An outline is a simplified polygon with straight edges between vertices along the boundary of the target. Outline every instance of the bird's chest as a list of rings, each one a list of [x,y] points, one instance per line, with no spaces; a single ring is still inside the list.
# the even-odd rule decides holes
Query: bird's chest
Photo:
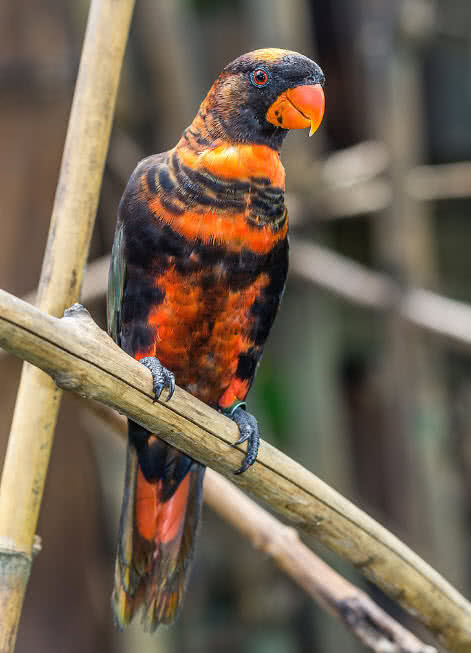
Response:
[[[145,295],[150,299],[143,336],[151,339],[150,345],[130,347],[139,357],[153,355],[175,373],[177,383],[208,403],[218,398],[235,374],[240,355],[253,349],[255,335],[261,319],[260,302],[266,303],[268,295],[273,294],[272,275],[277,263],[274,254],[285,243],[288,225],[284,201],[284,172],[276,152],[243,147],[239,148],[218,148],[193,161],[193,153],[178,149],[160,161],[150,162],[143,172],[137,206],[146,217],[139,232],[139,209],[127,226],[129,247],[134,261],[147,259],[146,278],[152,280],[152,290]],[[271,306],[279,302],[277,290]]]
[[[174,371],[178,383],[206,402],[218,397],[221,390],[226,387],[235,373],[239,355],[250,347],[255,317],[252,309],[269,283],[269,276],[263,269],[262,261],[250,254],[222,255],[222,251],[215,248],[212,253],[212,261],[210,252],[192,252],[187,261],[173,264],[155,281],[163,294],[163,301],[149,312],[149,322],[154,334],[155,354],[165,366]]]
[[[270,251],[275,241],[285,238],[287,225],[284,198],[284,171],[278,153],[265,146],[233,145],[226,144],[198,153],[187,147],[178,147],[162,161],[150,167],[142,178],[142,196],[157,219],[190,242],[198,241],[204,245],[220,245],[235,253],[245,249],[262,254]]]

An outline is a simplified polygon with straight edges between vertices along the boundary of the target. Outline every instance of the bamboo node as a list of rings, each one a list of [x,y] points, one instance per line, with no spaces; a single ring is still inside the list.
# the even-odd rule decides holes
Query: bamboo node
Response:
[[[373,619],[371,612],[372,607],[368,599],[369,609],[358,596],[349,596],[338,602],[336,606],[341,617],[347,626],[353,630],[359,637],[363,641],[377,653],[437,653],[436,648],[424,644],[418,640],[407,637],[399,637],[403,641],[398,641],[398,633],[391,631],[379,610],[374,610]]]
[[[74,303],[73,305],[65,309],[64,314],[64,318],[68,318],[89,319],[91,321],[91,317],[89,312],[82,304],[78,303]]]
[[[40,536],[36,534],[34,537],[33,541],[32,552],[32,557],[33,559],[41,552],[42,548],[42,540]]]
[[[75,391],[85,397],[85,394],[80,391],[81,383],[77,378],[72,375],[65,372],[54,372],[52,376],[56,385],[64,390],[71,391]]]

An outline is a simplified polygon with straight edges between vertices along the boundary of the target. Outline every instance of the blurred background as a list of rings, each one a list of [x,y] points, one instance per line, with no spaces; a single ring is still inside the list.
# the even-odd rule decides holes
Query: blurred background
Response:
[[[127,179],[140,157],[172,147],[191,120],[212,81],[225,64],[243,52],[267,46],[297,50],[317,60],[326,74],[326,114],[323,125],[311,140],[306,132],[289,134],[283,151],[291,225],[292,263],[288,287],[248,404],[262,424],[262,435],[376,517],[469,596],[471,588],[471,334],[471,257],[468,250],[471,242],[471,3],[467,0],[137,0],[89,261],[99,260],[110,252],[118,203]],[[38,532],[43,537],[43,551],[35,562],[19,632],[17,651],[158,652],[247,651],[251,653],[351,652],[364,650],[345,629],[319,609],[306,595],[210,510],[205,508],[196,562],[183,613],[176,626],[148,637],[135,626],[123,635],[114,631],[109,604],[124,470],[124,447],[75,397],[64,396]],[[0,287],[21,296],[35,289],[39,276],[88,8],[86,0],[19,1],[0,4]],[[6,444],[20,369],[17,359],[0,357],[0,444]],[[379,603],[409,627],[415,627],[401,611],[340,560],[309,543],[336,568],[367,589]],[[103,273],[87,289],[87,306],[100,324],[104,325]],[[448,303],[420,287],[460,302]]]

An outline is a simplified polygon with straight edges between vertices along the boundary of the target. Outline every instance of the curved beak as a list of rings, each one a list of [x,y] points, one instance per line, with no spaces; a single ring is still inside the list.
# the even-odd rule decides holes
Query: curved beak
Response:
[[[313,85],[303,85],[284,91],[272,104],[269,108],[266,115],[266,120],[278,127],[286,129],[301,129],[310,127],[310,135],[311,137],[321,124],[324,113],[325,103],[325,98],[323,90],[320,84]]]

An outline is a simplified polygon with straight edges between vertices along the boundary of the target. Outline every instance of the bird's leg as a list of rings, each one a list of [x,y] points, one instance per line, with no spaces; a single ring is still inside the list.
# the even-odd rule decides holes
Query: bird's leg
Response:
[[[260,441],[260,434],[258,424],[256,418],[250,413],[246,411],[244,402],[240,402],[235,406],[223,412],[239,426],[240,438],[233,445],[233,447],[248,441],[246,456],[242,465],[234,474],[241,474],[247,470],[256,460]]]
[[[158,358],[152,356],[140,358],[139,362],[149,369],[153,378],[154,402],[160,398],[163,389],[166,389],[168,393],[167,400],[168,402],[171,398],[175,389],[175,379],[174,374],[162,365]]]

